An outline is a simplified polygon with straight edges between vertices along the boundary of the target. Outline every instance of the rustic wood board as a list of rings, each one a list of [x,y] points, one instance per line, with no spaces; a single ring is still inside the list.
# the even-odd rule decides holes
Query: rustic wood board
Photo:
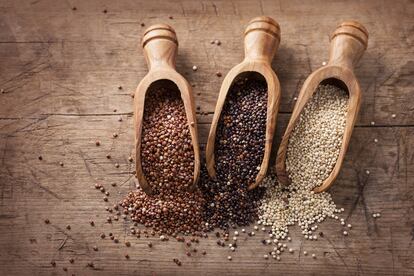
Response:
[[[0,5],[0,89],[4,90],[0,97],[0,274],[9,275],[192,275],[222,274],[245,275],[274,274],[357,275],[414,275],[414,99],[412,95],[414,82],[414,3],[410,1],[198,1],[54,1],[2,1]],[[185,255],[184,245],[176,242],[162,243],[153,238],[154,248],[148,249],[145,238],[133,240],[128,233],[129,222],[105,223],[106,214],[101,193],[92,188],[96,181],[102,182],[111,193],[110,201],[115,202],[132,189],[131,173],[135,168],[126,160],[133,150],[132,102],[130,95],[146,72],[144,58],[138,46],[143,30],[140,24],[169,23],[176,29],[179,40],[178,70],[196,85],[194,89],[196,101],[204,115],[198,114],[201,142],[205,144],[221,80],[214,75],[217,70],[225,73],[243,58],[242,31],[252,17],[265,14],[274,17],[281,25],[282,43],[273,64],[282,85],[282,96],[275,147],[280,139],[302,83],[309,74],[327,60],[328,36],[340,20],[353,18],[361,21],[370,33],[369,47],[356,70],[363,92],[363,104],[343,170],[331,191],[338,206],[346,208],[345,215],[353,226],[349,237],[343,237],[338,221],[328,220],[320,226],[325,235],[318,242],[302,241],[296,226],[292,230],[294,255],[284,254],[281,262],[262,259],[266,251],[259,238],[242,240],[232,262],[227,261],[228,249],[217,247],[214,238],[203,240],[198,247],[207,250],[207,256],[196,254],[190,258]],[[98,236],[102,232],[112,232],[121,239],[119,245]],[[316,260],[299,253],[299,248],[318,255]],[[183,267],[178,267],[172,261],[175,256],[183,261]],[[210,45],[211,39],[221,39],[221,46]],[[373,220],[372,212],[381,212],[382,218]],[[124,240],[131,240],[132,245],[129,249],[123,245]],[[95,262],[95,270],[86,266],[88,261]],[[94,145],[97,138],[103,143],[99,148]],[[52,259],[57,261],[56,269],[49,264]],[[200,67],[196,73],[190,69],[193,65]],[[112,138],[113,131],[120,133],[117,139]],[[96,226],[90,227],[89,220],[95,220]],[[100,249],[96,252],[91,249],[95,244]],[[42,221],[47,218],[52,222],[47,225]],[[111,160],[104,158],[109,152],[112,156]],[[129,261],[124,258],[125,252],[130,255]],[[71,257],[75,259],[74,265],[68,262]],[[61,269],[68,266],[68,273]],[[116,181],[117,187],[109,186]]]

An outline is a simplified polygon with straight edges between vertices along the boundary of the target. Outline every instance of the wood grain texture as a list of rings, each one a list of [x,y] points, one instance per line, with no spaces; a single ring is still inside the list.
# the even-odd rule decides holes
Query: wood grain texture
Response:
[[[412,275],[414,271],[414,104],[412,94],[414,67],[413,46],[414,4],[410,1],[274,1],[128,1],[4,1],[0,1],[0,88],[5,90],[0,96],[0,275],[193,275],[266,275],[270,274],[299,275]],[[135,185],[130,181],[135,168],[127,159],[134,151],[133,100],[130,95],[147,72],[143,53],[138,47],[142,33],[148,25],[164,22],[176,29],[180,44],[177,60],[177,69],[194,87],[195,104],[202,108],[197,114],[200,144],[206,143],[213,112],[222,80],[214,76],[216,71],[226,73],[243,58],[242,34],[249,19],[261,15],[267,15],[277,19],[283,32],[278,54],[272,65],[280,80],[282,92],[273,151],[277,147],[289,120],[297,96],[305,78],[328,59],[326,47],[332,28],[345,19],[356,19],[370,30],[369,46],[355,71],[360,83],[362,94],[361,108],[342,168],[331,192],[339,207],[344,207],[346,216],[353,227],[348,238],[344,238],[337,222],[329,220],[319,226],[326,236],[317,242],[302,241],[299,229],[292,228],[294,255],[284,254],[281,262],[262,259],[266,249],[259,241],[262,233],[255,239],[241,240],[232,262],[227,261],[228,248],[218,248],[213,237],[202,241],[198,247],[207,250],[207,255],[196,254],[190,258],[185,255],[185,245],[174,242],[163,243],[153,238],[154,248],[149,250],[144,239],[134,239],[128,234],[129,222],[107,224],[102,194],[93,188],[95,182],[103,183],[110,193],[110,203],[119,200]],[[100,232],[112,232],[121,240],[120,245],[99,237]],[[316,260],[298,254],[299,248],[318,254]],[[183,267],[177,267],[172,260],[175,256],[183,262]],[[221,39],[221,46],[210,45],[211,39]],[[381,219],[373,220],[372,212],[381,212]],[[95,262],[95,270],[85,267],[88,261]],[[123,240],[131,240],[131,249],[123,245]],[[56,259],[57,268],[50,266],[51,259]],[[119,132],[119,138],[112,139],[112,132]],[[199,66],[197,73],[190,70],[193,65]],[[48,225],[42,223],[46,217],[52,222]],[[101,140],[101,147],[94,146],[97,139]],[[89,225],[90,220],[95,220],[95,228]],[[131,256],[130,261],[124,258],[125,252]],[[100,249],[96,252],[91,249],[95,244]],[[69,267],[66,274],[62,269],[63,265]],[[113,156],[109,161],[105,156],[109,153]],[[72,256],[75,264],[68,263]]]

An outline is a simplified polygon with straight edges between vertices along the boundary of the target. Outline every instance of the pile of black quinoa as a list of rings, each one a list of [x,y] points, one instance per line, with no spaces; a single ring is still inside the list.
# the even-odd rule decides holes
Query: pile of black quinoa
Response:
[[[204,213],[204,217],[210,229],[217,227],[224,229],[234,226],[246,225],[257,219],[257,210],[259,202],[264,193],[264,189],[260,187],[248,192],[248,186],[254,182],[259,171],[263,157],[265,144],[267,109],[267,85],[265,81],[245,78],[235,82],[228,93],[217,127],[215,149],[216,180],[208,179],[206,171],[202,171],[199,186],[206,200]]]

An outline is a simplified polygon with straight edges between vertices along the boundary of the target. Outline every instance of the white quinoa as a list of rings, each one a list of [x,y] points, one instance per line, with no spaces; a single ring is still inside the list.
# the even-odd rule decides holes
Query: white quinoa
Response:
[[[346,122],[346,115],[348,107],[348,95],[346,91],[331,85],[320,85],[304,108],[290,137],[287,149],[286,167],[291,183],[288,187],[278,185],[275,175],[270,175],[264,180],[262,185],[267,188],[259,210],[259,218],[263,226],[271,226],[275,241],[285,239],[288,233],[288,227],[295,224],[301,226],[302,234],[310,240],[317,240],[315,233],[318,228],[316,224],[322,222],[327,217],[338,218],[337,214],[341,213],[344,209],[337,209],[330,194],[326,192],[316,194],[312,190],[316,187],[321,185],[331,172],[337,160],[342,142],[343,135]]]
[[[290,137],[287,149],[286,166],[287,173],[292,181],[302,188],[310,190],[320,185],[330,174],[337,160],[342,142],[343,135],[346,122],[346,115],[348,107],[348,95],[346,91],[331,85],[320,85],[310,100],[305,106]]]

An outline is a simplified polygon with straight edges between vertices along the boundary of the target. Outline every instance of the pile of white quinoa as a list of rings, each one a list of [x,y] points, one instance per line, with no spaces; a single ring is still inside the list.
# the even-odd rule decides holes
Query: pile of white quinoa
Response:
[[[318,228],[317,224],[329,217],[339,219],[337,215],[345,210],[338,209],[332,199],[331,195],[327,191],[317,194],[312,191],[315,187],[321,185],[331,172],[335,164],[339,154],[346,122],[346,115],[348,107],[348,93],[340,88],[330,85],[320,85],[304,108],[296,125],[290,137],[287,149],[286,168],[292,183],[288,186],[278,185],[276,177],[271,175],[265,179],[262,185],[267,188],[266,194],[261,202],[259,219],[258,223],[264,226],[271,226],[272,232],[270,236],[275,244],[280,240],[288,239],[289,226],[297,224],[301,227],[304,238],[317,241],[318,237],[315,232]],[[345,221],[341,218],[341,224],[345,225]],[[345,230],[344,235],[349,234]]]

